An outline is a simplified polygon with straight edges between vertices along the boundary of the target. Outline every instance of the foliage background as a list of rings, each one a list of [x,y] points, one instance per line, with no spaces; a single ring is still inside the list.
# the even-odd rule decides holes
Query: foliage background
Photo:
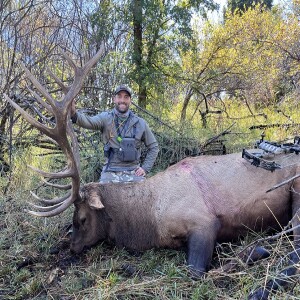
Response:
[[[286,236],[274,244],[265,245],[273,251],[271,258],[249,268],[240,262],[236,271],[230,274],[211,272],[205,280],[195,281],[188,276],[183,253],[170,250],[149,251],[141,255],[133,255],[106,244],[97,246],[80,257],[72,256],[68,251],[69,231],[72,209],[60,216],[49,219],[34,219],[22,211],[31,199],[29,190],[40,190],[40,177],[28,170],[27,164],[48,170],[59,170],[65,161],[59,150],[26,122],[4,99],[3,94],[7,94],[41,122],[51,122],[51,117],[41,111],[28,88],[32,88],[20,68],[20,62],[24,63],[53,96],[59,98],[63,94],[49,76],[47,66],[66,84],[72,82],[73,75],[61,57],[59,48],[63,49],[80,65],[99,49],[101,42],[105,43],[106,53],[90,75],[77,99],[77,107],[87,113],[93,114],[112,107],[111,93],[119,82],[129,84],[134,91],[134,111],[146,119],[158,138],[161,150],[152,175],[186,156],[195,155],[208,151],[220,154],[225,144],[227,152],[237,152],[250,147],[263,136],[267,140],[280,142],[289,141],[299,134],[299,45],[300,37],[299,20],[300,4],[298,0],[284,2],[283,7],[266,2],[257,5],[252,1],[228,1],[221,21],[208,19],[209,11],[218,8],[212,1],[110,1],[2,0],[0,6],[0,195],[1,232],[0,243],[0,298],[11,299],[245,299],[247,294],[274,276],[284,263],[279,257],[291,247]],[[81,182],[85,183],[98,179],[103,157],[101,140],[98,133],[76,128],[81,148]],[[231,257],[235,257],[239,250],[251,240],[261,236],[251,234],[238,244],[219,245],[212,266],[218,267]],[[296,277],[292,289],[278,292],[276,299],[297,299],[299,291]],[[210,138],[218,136],[218,143],[202,148]],[[49,189],[43,192],[45,197],[56,197],[56,191]]]

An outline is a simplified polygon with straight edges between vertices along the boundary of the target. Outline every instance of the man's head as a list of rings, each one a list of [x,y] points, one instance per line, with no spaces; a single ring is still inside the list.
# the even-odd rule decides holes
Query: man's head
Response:
[[[114,93],[114,99],[115,107],[118,112],[123,113],[127,112],[130,106],[131,102],[131,95],[132,93],[130,89],[125,85],[121,85],[117,87]]]

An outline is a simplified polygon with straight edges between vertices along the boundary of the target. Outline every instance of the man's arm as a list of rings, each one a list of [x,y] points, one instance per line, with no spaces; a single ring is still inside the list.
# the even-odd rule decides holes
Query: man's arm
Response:
[[[75,100],[73,100],[71,107],[71,118],[72,122],[76,124],[81,127],[88,129],[97,130],[102,129],[103,125],[103,119],[101,115],[99,114],[95,116],[88,116],[84,114],[77,112],[76,107]]]
[[[159,150],[158,142],[157,141],[154,135],[150,129],[147,123],[146,122],[146,127],[145,131],[144,142],[147,148],[147,153],[144,161],[141,167],[148,173],[149,172],[150,172],[154,164],[158,154]]]

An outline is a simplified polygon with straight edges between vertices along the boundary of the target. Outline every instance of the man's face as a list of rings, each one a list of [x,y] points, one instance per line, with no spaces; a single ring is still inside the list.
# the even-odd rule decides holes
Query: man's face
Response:
[[[119,93],[114,96],[114,98],[115,108],[116,108],[118,112],[123,113],[127,112],[131,103],[131,98],[127,92],[125,91],[120,91]]]

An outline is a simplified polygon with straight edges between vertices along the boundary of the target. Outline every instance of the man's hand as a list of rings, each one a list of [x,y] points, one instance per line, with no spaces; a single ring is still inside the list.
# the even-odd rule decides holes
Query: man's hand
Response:
[[[138,176],[146,176],[146,172],[145,171],[142,167],[138,167],[135,171],[135,175]]]

